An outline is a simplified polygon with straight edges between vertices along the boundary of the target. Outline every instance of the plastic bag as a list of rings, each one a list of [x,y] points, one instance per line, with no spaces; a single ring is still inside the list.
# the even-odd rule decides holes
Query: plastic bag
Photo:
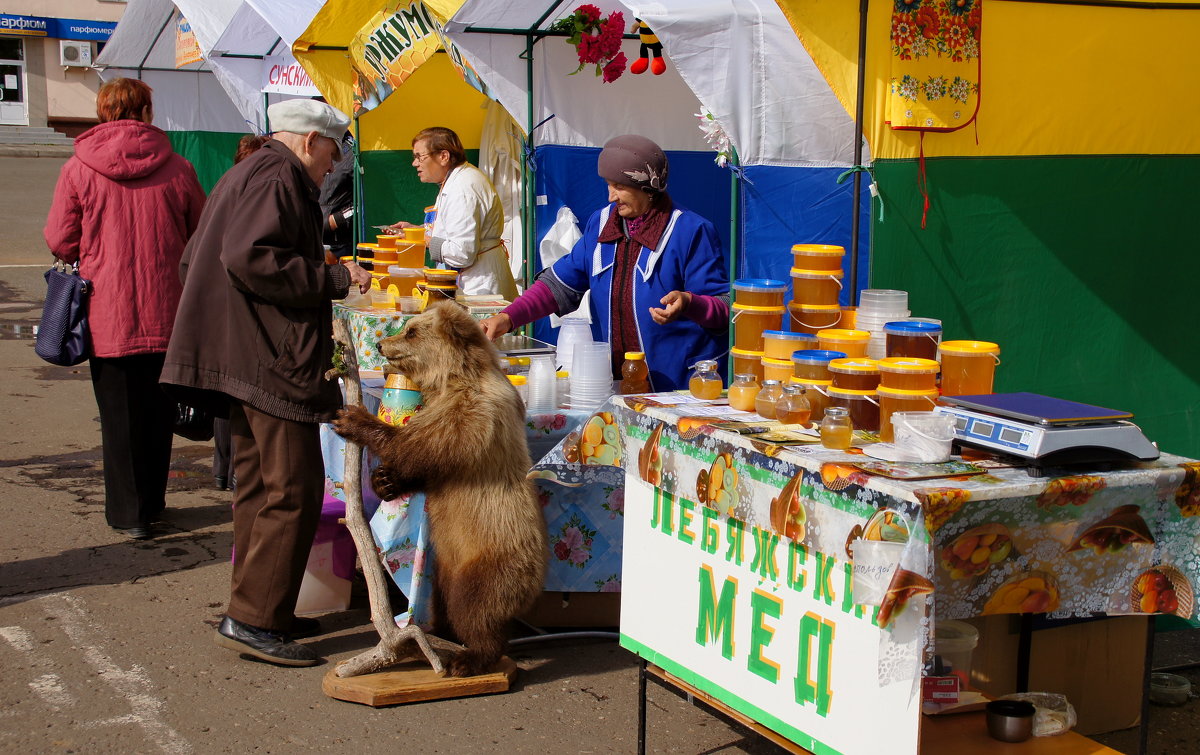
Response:
[[[1036,708],[1033,725],[1033,736],[1051,736],[1065,733],[1076,725],[1077,719],[1075,710],[1064,695],[1044,692],[1026,692],[1006,695],[998,699],[1025,701],[1033,704]]]

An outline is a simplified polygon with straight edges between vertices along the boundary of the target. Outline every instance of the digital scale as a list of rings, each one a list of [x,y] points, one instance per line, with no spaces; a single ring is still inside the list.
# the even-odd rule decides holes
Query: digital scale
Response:
[[[1041,476],[1046,467],[1074,467],[1107,468],[1122,462],[1155,460],[1160,454],[1158,448],[1144,436],[1139,427],[1131,422],[1131,413],[1029,393],[1014,393],[956,396],[943,396],[934,411],[954,416],[956,443],[1012,455],[1031,462],[1030,476]]]

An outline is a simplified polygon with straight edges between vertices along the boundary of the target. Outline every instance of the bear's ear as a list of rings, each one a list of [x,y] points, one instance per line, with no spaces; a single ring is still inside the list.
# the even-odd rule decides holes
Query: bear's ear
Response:
[[[439,333],[451,346],[460,351],[466,351],[472,347],[482,346],[486,337],[478,323],[467,313],[466,309],[454,302],[444,301],[435,305]]]

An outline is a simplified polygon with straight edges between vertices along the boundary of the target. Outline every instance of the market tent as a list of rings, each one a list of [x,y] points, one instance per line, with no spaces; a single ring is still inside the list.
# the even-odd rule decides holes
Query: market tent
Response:
[[[128,7],[112,36],[96,60],[102,80],[124,77],[142,79],[154,90],[155,124],[168,133],[175,151],[193,163],[206,192],[231,164],[237,141],[252,128],[227,94],[206,60],[177,69],[175,47],[176,6],[169,0],[130,0]]]
[[[757,0],[698,3],[685,1],[605,3],[603,11],[621,10],[631,25],[635,16],[647,22],[662,41],[668,66],[663,76],[627,74],[606,84],[587,70],[569,77],[578,64],[575,52],[560,36],[545,37],[546,28],[582,4],[544,0],[467,0],[446,26],[449,34],[504,107],[527,128],[537,126],[531,141],[536,145],[537,239],[546,233],[564,205],[582,220],[605,202],[604,185],[594,172],[597,148],[614,135],[635,132],[655,140],[669,152],[672,166],[670,189],[674,199],[714,221],[727,245],[733,235],[739,260],[734,274],[788,278],[790,245],[799,241],[850,244],[850,184],[839,185],[836,178],[852,164],[853,125],[774,3]],[[703,140],[696,113],[711,111],[736,147],[747,181],[737,181],[739,215],[730,213],[730,175],[713,164],[714,152]],[[630,60],[638,56],[638,42],[627,39],[623,48]]]
[[[1200,116],[1200,70],[1189,55],[1200,34],[1200,9],[1178,2],[1104,4],[1094,3],[984,2],[979,107],[975,123],[959,131],[923,137],[930,205],[927,228],[920,228],[923,200],[918,188],[921,135],[889,129],[882,116],[890,85],[892,3],[872,3],[867,20],[865,128],[886,213],[872,224],[872,286],[909,290],[913,312],[943,319],[947,337],[993,340],[1003,348],[996,390],[1025,390],[1134,411],[1142,428],[1167,451],[1200,456],[1200,355],[1192,345],[1194,281],[1200,280],[1200,248],[1186,222],[1192,177],[1200,165],[1200,133],[1192,126]],[[796,31],[848,111],[853,113],[859,4],[833,0],[778,0]],[[1149,50],[1131,66],[1125,50]]]

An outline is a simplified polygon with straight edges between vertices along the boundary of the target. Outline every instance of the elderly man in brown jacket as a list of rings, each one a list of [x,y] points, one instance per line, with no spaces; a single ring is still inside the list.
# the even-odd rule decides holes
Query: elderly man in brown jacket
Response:
[[[318,522],[324,485],[318,423],[331,419],[342,403],[337,385],[323,379],[332,357],[331,300],[345,297],[352,283],[367,289],[371,275],[357,265],[326,265],[322,247],[322,215],[318,201],[320,184],[331,169],[349,119],[329,105],[309,100],[290,100],[270,106],[267,114],[276,131],[272,140],[226,173],[214,188],[181,262],[184,288],[161,379],[174,392],[211,405],[227,406],[235,445],[234,560],[230,604],[216,636],[217,644],[278,665],[307,666],[319,662],[316,652],[293,639],[317,633],[316,621],[301,622],[293,615],[306,562]]]

